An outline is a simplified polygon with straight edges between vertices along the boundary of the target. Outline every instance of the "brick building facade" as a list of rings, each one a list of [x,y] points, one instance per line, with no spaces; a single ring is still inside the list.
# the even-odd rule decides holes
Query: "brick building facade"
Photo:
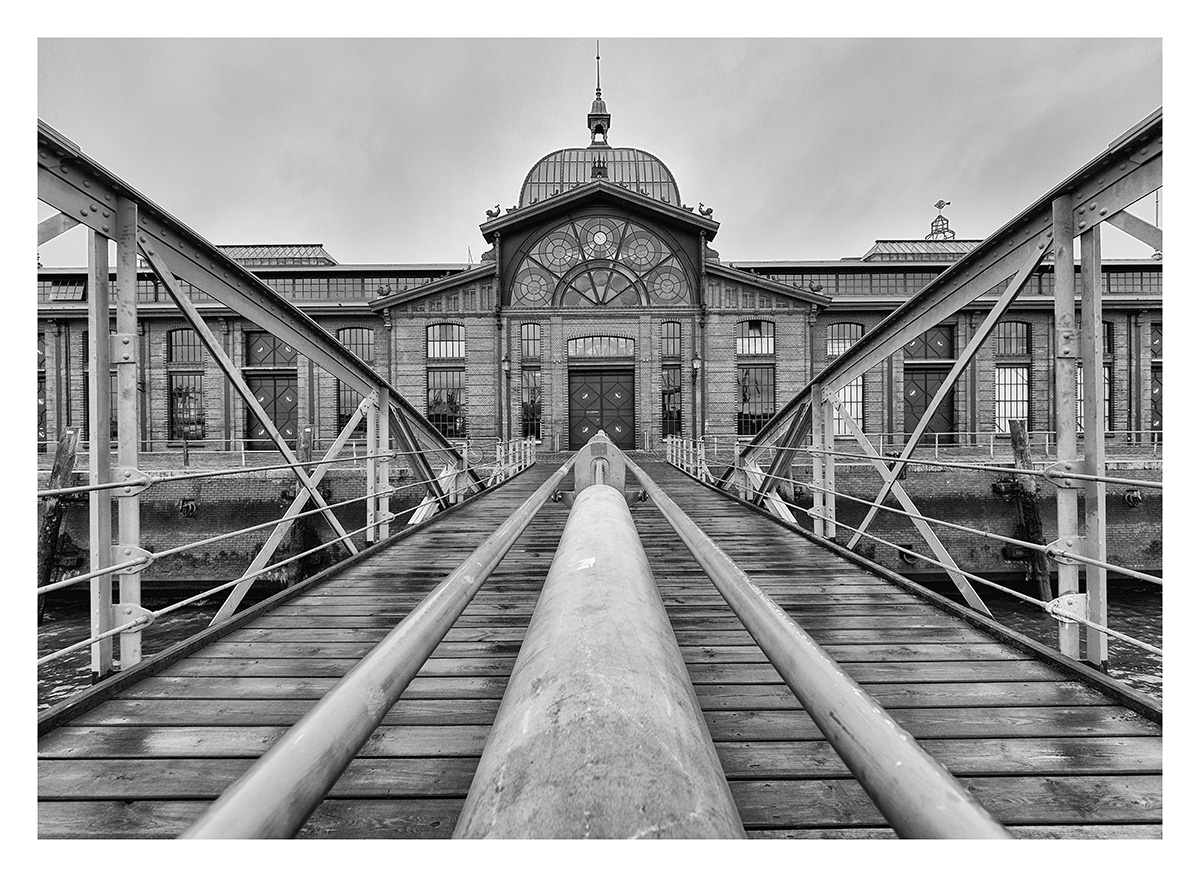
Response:
[[[720,228],[709,211],[685,205],[667,165],[646,151],[607,145],[609,117],[599,94],[588,117],[591,145],[549,153],[530,170],[515,208],[490,213],[480,232],[491,248],[477,265],[340,265],[319,245],[230,246],[227,251],[367,361],[449,437],[487,444],[498,438],[533,436],[554,450],[580,446],[599,428],[627,448],[651,448],[665,435],[751,435],[835,356],[979,242],[955,240],[940,214],[929,239],[878,242],[861,258],[773,263],[723,261],[710,246]],[[139,279],[139,418],[144,451],[169,450],[183,444],[218,449],[266,447],[262,432],[149,271]],[[931,427],[945,443],[972,444],[979,435],[1006,432],[1009,417],[1023,418],[1033,434],[1053,430],[1052,269],[1045,264],[960,380]],[[1104,263],[1108,428],[1116,436],[1139,442],[1161,432],[1162,262],[1149,258]],[[333,440],[357,401],[329,375],[200,292],[189,290],[287,439],[311,425],[318,448]],[[903,438],[996,297],[991,293],[842,391],[849,408],[867,434]],[[39,442],[53,439],[63,427],[86,427],[86,273],[82,268],[39,271]]]

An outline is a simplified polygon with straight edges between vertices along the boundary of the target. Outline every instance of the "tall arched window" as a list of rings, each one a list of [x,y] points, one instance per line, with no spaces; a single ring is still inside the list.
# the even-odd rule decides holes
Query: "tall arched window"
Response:
[[[204,376],[203,348],[197,333],[190,328],[170,330],[167,334],[167,369],[169,405],[168,412],[168,436],[171,441],[202,440],[205,436]]]
[[[523,438],[541,439],[541,413],[542,409],[541,390],[541,369],[542,339],[541,326],[536,323],[521,324],[521,434]]]
[[[831,360],[843,354],[862,338],[864,328],[861,324],[850,322],[842,322],[829,325],[826,335],[827,357]],[[863,430],[863,377],[859,376],[838,391],[837,397],[848,415],[859,428]],[[841,410],[836,410],[834,417],[835,435],[853,435],[849,422],[844,421]]]
[[[1108,321],[1103,321],[1101,327],[1101,349],[1103,376],[1103,397],[1102,402],[1104,431],[1111,430],[1112,410],[1112,388],[1114,324]],[[1084,432],[1083,382],[1082,361],[1078,361],[1076,373],[1077,377],[1077,431]],[[1077,338],[1080,330],[1080,320],[1076,320]]]
[[[995,359],[994,432],[1007,434],[1010,429],[1009,420],[1023,421],[1028,429],[1030,416],[1030,325],[1023,322],[1007,321],[998,323],[995,330]]]
[[[374,366],[374,347],[373,330],[362,327],[350,327],[337,330],[336,338],[340,343],[369,365]],[[337,390],[336,431],[340,434],[356,411],[362,400],[362,396],[355,390],[338,381]],[[366,433],[366,417],[359,421],[352,433],[353,437],[363,437]]]
[[[668,321],[661,324],[661,366],[662,388],[661,410],[662,432],[663,437],[682,435],[681,403],[682,399],[681,380],[681,326],[679,322]]]
[[[736,350],[738,358],[738,380],[740,397],[736,427],[739,435],[754,435],[768,422],[775,412],[775,325],[769,321],[759,320],[748,320],[740,322]]]
[[[444,323],[427,326],[427,416],[431,423],[447,438],[464,438],[467,434],[465,390],[466,329],[464,325]]]

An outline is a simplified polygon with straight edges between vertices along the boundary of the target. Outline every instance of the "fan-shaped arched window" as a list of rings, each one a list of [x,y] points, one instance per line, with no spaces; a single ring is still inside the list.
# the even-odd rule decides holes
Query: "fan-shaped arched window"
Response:
[[[511,302],[514,306],[609,307],[635,307],[641,305],[670,306],[686,305],[693,300],[692,285],[679,255],[666,240],[637,222],[610,216],[587,216],[573,219],[553,229],[537,241],[520,263],[512,285]]]

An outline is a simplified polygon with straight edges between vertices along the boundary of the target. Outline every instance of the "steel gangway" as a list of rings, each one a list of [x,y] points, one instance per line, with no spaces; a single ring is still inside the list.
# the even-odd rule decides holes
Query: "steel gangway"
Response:
[[[1140,837],[1161,834],[1161,712],[1155,702],[957,602],[915,585],[649,455],[592,455],[595,443],[561,464],[544,460],[430,523],[407,531],[336,568],[251,607],[42,717],[39,747],[39,833],[44,837],[300,836],[304,837],[639,836],[875,837],[888,836]],[[643,550],[648,576],[627,564]],[[624,514],[634,537],[612,524]]]

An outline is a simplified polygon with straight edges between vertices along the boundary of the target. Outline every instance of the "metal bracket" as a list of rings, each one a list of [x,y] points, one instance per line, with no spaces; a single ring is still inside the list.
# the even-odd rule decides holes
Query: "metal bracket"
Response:
[[[139,561],[120,571],[120,574],[128,574],[142,571],[151,565],[155,559],[154,555],[142,547],[134,545],[113,545],[113,559],[120,562],[135,560]]]
[[[1075,460],[1052,464],[1044,469],[1040,474],[1058,488],[1067,489],[1079,489],[1081,485],[1070,476],[1084,470],[1085,464],[1083,460]]]
[[[631,509],[634,504],[644,502],[648,500],[648,496],[645,489],[634,491],[626,491],[625,494],[627,504]]]
[[[568,510],[572,507],[575,495],[575,491],[567,491],[555,490],[550,497],[550,502],[560,503],[564,504]]]
[[[1078,334],[1073,328],[1068,330],[1066,329],[1056,328],[1055,333],[1058,340],[1058,344],[1056,350],[1056,358],[1061,359],[1077,359],[1079,355],[1079,343]]]
[[[112,333],[110,337],[110,360],[113,365],[134,364],[136,360],[136,334],[128,333]]]
[[[1046,606],[1046,611],[1059,621],[1079,623],[1086,621],[1086,596],[1081,593],[1068,593],[1053,599]]]
[[[117,603],[113,608],[115,621],[118,626],[132,621],[138,622],[135,626],[122,633],[131,633],[143,629],[153,623],[156,619],[156,613],[137,604],[129,603]]]
[[[154,480],[146,473],[134,467],[121,467],[114,472],[115,480],[125,481],[125,486],[114,488],[114,493],[120,496],[133,496],[141,493],[151,486]]]
[[[1074,552],[1077,547],[1077,540],[1081,537],[1067,537],[1057,539],[1047,544],[1046,549],[1048,556],[1063,565],[1079,565],[1078,561],[1071,558],[1064,557],[1063,552]]]

